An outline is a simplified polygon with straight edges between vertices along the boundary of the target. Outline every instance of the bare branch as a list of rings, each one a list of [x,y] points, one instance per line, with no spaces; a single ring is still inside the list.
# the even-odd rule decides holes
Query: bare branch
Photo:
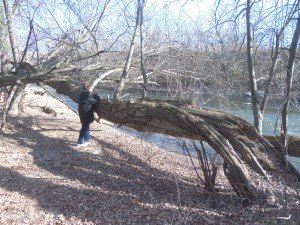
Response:
[[[33,32],[33,27],[32,20],[31,19],[30,24],[29,28],[30,26],[29,32],[26,43],[25,48],[24,48],[20,62],[21,63],[22,63],[26,55],[28,49],[29,41],[31,36],[32,30]]]

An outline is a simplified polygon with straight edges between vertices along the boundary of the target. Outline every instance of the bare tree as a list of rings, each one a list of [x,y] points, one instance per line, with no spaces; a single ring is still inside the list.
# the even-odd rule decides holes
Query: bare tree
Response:
[[[262,134],[262,114],[259,107],[259,102],[257,94],[257,87],[255,71],[254,60],[254,51],[253,47],[254,43],[253,38],[253,27],[251,15],[251,11],[252,9],[253,3],[251,0],[247,0],[246,16],[247,32],[247,58],[249,77],[251,93],[252,108],[253,112],[254,121],[254,125],[260,134]]]
[[[17,6],[18,8],[18,0],[14,6],[11,6],[9,1],[5,0],[3,0],[3,3],[6,21],[6,25],[8,33],[9,41],[13,58],[13,69],[18,72],[18,61],[17,54],[16,49],[17,51],[16,44],[16,36],[14,28],[14,11],[15,13]],[[19,85],[15,84],[10,87],[9,94],[9,96],[5,104],[3,111],[1,129],[5,128],[7,114],[12,101],[13,101],[15,95],[17,94],[18,86]]]
[[[138,0],[138,3],[136,12],[135,25],[133,31],[129,49],[125,64],[118,87],[116,88],[114,96],[114,100],[116,101],[120,100],[120,93],[121,93],[123,89],[125,84],[125,80],[127,77],[130,71],[131,64],[134,51],[136,35],[138,27],[140,23],[140,8],[141,4],[140,1],[142,0]]]
[[[141,70],[143,78],[143,96],[141,97],[146,98],[147,96],[147,92],[148,80],[145,67],[144,52],[144,41],[143,30],[144,14],[145,0],[139,0],[138,3],[138,7],[140,11],[140,21],[139,25],[140,31],[140,54]]]
[[[296,57],[297,47],[299,42],[300,34],[300,16],[298,16],[297,21],[296,27],[294,31],[292,40],[291,44],[289,48],[289,57],[288,61],[286,79],[286,83],[285,98],[283,107],[281,112],[282,120],[281,135],[283,142],[284,147],[287,149],[288,141],[288,113],[290,101],[293,82],[294,70],[294,66]]]
[[[40,20],[34,21],[35,50],[41,48],[39,56],[33,57],[37,70],[25,70],[23,74],[18,73],[14,74],[7,73],[0,78],[0,86],[11,86],[21,81],[23,84],[45,82],[60,93],[67,95],[76,101],[79,90],[78,81],[84,78],[94,80],[94,87],[103,79],[110,75],[115,79],[114,73],[120,70],[120,65],[124,65],[124,58],[126,58],[121,80],[115,92],[114,102],[102,98],[96,110],[99,116],[118,124],[128,126],[143,132],[155,132],[207,142],[224,159],[223,170],[235,191],[239,196],[257,201],[274,196],[277,201],[281,202],[281,197],[275,190],[279,179],[290,179],[290,173],[284,169],[281,163],[281,156],[256,130],[253,126],[244,120],[228,113],[198,108],[178,102],[171,104],[167,101],[161,101],[145,99],[141,101],[121,101],[120,94],[130,71],[139,60],[135,60],[134,50],[136,38],[139,26],[142,28],[144,11],[141,10],[141,6],[145,6],[145,1],[138,0],[134,16],[135,22],[129,43],[126,34],[121,43],[115,40],[121,39],[124,29],[119,28],[117,34],[112,37],[110,32],[105,33],[108,37],[104,39],[101,33],[89,26],[89,15],[85,18],[81,11],[72,5],[68,8],[73,16],[66,25],[56,19],[55,7],[51,8],[51,4],[57,5],[57,1],[44,1],[45,7],[36,14],[48,13],[49,20],[44,20],[42,25]],[[195,85],[212,87],[213,81],[218,80],[220,86],[231,73],[225,71],[224,81],[217,76],[220,72],[214,68],[224,62],[222,52],[218,52],[217,48],[209,47],[209,43],[204,40],[202,48],[195,48],[193,34],[184,29],[184,24],[178,26],[168,27],[166,34],[157,34],[152,41],[153,48],[148,52],[143,51],[143,40],[147,38],[140,29],[141,46],[140,47],[141,65],[146,71],[157,72],[158,81],[168,84],[174,81],[174,86],[178,88],[177,92],[181,92],[187,87]],[[257,90],[255,79],[253,56],[254,55],[251,22],[251,12],[252,2],[248,0],[247,17],[248,31],[249,69],[254,95]],[[106,18],[95,12],[92,21],[99,26],[99,18]],[[131,9],[123,0],[124,5],[122,9],[124,13]],[[109,51],[104,47],[99,47],[102,42],[98,40],[106,41]],[[213,181],[215,175],[214,170],[208,176],[208,180]],[[263,183],[266,183],[274,189],[265,189]],[[145,68],[152,63],[158,68]],[[82,8],[91,7],[84,2]],[[164,40],[159,40],[160,35],[165,35]],[[225,40],[222,51],[226,49]],[[170,31],[176,28],[173,35]],[[147,81],[144,76],[144,85]],[[258,185],[257,179],[262,182]],[[71,1],[65,1],[67,5]],[[48,27],[52,28],[50,33]],[[126,23],[129,18],[125,18]],[[149,56],[144,58],[144,54]]]

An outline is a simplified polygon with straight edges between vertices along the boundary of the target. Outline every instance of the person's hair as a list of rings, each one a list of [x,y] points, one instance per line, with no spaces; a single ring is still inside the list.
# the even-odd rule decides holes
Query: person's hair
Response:
[[[82,82],[82,89],[85,90],[89,91],[91,87],[91,84],[89,82],[85,81],[86,82]]]

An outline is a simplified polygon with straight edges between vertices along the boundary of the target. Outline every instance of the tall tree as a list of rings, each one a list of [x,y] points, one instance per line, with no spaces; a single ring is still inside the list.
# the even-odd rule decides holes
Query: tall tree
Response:
[[[139,25],[140,29],[140,61],[141,71],[143,78],[143,96],[141,97],[146,98],[147,96],[147,92],[148,80],[145,67],[144,52],[144,36],[143,32],[144,14],[145,0],[139,0],[138,3],[138,7],[140,11],[140,21]]]
[[[277,66],[279,60],[279,56],[281,52],[282,47],[281,45],[284,33],[288,25],[290,24],[294,17],[297,13],[299,9],[299,1],[296,1],[288,11],[289,6],[284,6],[287,8],[287,12],[285,16],[286,19],[282,19],[279,22],[280,18],[277,18],[277,14],[278,16],[280,9],[279,11],[276,7],[277,5],[275,4],[275,12],[276,14],[274,18],[275,21],[274,36],[275,41],[271,51],[270,58],[271,56],[271,65],[269,69],[269,75],[266,81],[264,89],[264,95],[262,101],[260,105],[260,110],[262,114],[263,115],[267,105],[268,98],[270,93],[271,85],[275,77]],[[278,24],[283,24],[280,28]]]
[[[288,61],[286,78],[285,97],[284,104],[281,113],[282,119],[282,123],[281,134],[283,142],[285,149],[287,149],[288,141],[288,113],[290,101],[293,82],[294,70],[297,48],[299,42],[300,32],[300,14],[297,19],[296,27],[294,31],[291,44],[288,51],[289,53],[289,57]]]
[[[246,15],[247,37],[247,57],[248,69],[250,85],[252,106],[254,121],[254,125],[260,134],[262,134],[262,124],[263,116],[260,110],[259,106],[259,102],[257,92],[257,85],[255,72],[254,57],[254,43],[252,17],[251,13],[253,5],[253,4],[252,0],[247,0]]]
[[[137,8],[136,12],[135,25],[133,31],[129,49],[126,60],[125,64],[118,87],[116,88],[114,96],[114,101],[119,101],[120,99],[120,95],[124,87],[125,83],[125,81],[130,71],[133,54],[134,52],[136,35],[140,22],[140,7],[141,3],[139,2],[142,0],[138,0],[137,3]]]
[[[11,48],[11,52],[13,60],[13,68],[17,73],[18,71],[18,60],[16,42],[16,35],[14,26],[15,24],[14,19],[16,10],[18,6],[20,1],[15,1],[15,5],[11,5],[9,1],[5,0],[3,0],[4,12],[6,20],[6,27],[8,32],[9,42]],[[6,126],[7,114],[10,106],[14,98],[14,96],[19,92],[17,92],[19,85],[17,84],[13,84],[10,88],[8,94],[9,92],[9,97],[8,97],[3,110],[2,120],[1,129],[2,129]]]

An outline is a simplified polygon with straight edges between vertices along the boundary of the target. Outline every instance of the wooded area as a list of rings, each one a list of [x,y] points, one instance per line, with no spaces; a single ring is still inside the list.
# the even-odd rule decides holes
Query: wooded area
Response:
[[[300,20],[299,1],[276,1],[266,6],[263,1],[235,1],[231,4],[218,0],[211,12],[212,17],[208,29],[197,27],[189,33],[181,28],[165,27],[158,30],[159,21],[152,28],[151,17],[156,10],[144,0],[115,2],[111,0],[100,2],[94,2],[89,6],[80,1],[61,1],[61,7],[73,15],[66,19],[69,24],[60,23],[56,18],[63,15],[55,10],[55,1],[47,3],[36,1],[12,1],[2,0],[1,35],[3,42],[1,49],[1,75],[0,79],[1,93],[6,98],[3,110],[2,129],[6,124],[6,118],[11,108],[19,102],[26,84],[42,82],[52,87],[60,94],[67,95],[76,102],[82,82],[88,80],[95,87],[105,86],[107,81],[116,90],[113,99],[102,99],[96,109],[97,114],[102,118],[122,126],[128,126],[142,132],[155,132],[207,142],[222,158],[224,172],[238,196],[256,201],[265,200],[283,201],[279,194],[265,187],[264,182],[275,188],[279,179],[286,179],[286,184],[294,176],[284,167],[284,156],[288,150],[288,113],[291,102],[298,107],[299,90],[292,84],[299,82],[299,75],[295,76],[294,70],[298,71],[297,50],[300,34]],[[208,90],[215,96],[223,96],[230,92],[238,93],[250,90],[254,121],[254,126],[241,118],[225,112],[211,110],[189,105],[177,106],[158,100],[147,98],[148,87],[155,88],[151,83],[160,85],[160,89],[169,90],[176,93],[175,98],[182,100],[190,100]],[[282,106],[279,110],[282,117],[280,133],[281,137],[280,151],[272,146],[262,135],[263,118],[268,98],[273,95],[273,99],[283,98]],[[126,82],[130,85],[138,83],[135,88],[144,90],[142,100],[123,101],[122,96]],[[111,28],[107,25],[106,14],[108,18],[113,18],[117,21]],[[259,88],[264,93],[262,101],[258,96]],[[18,28],[27,24],[28,33]],[[116,9],[121,16],[116,18],[112,15]],[[176,37],[187,35],[181,43]],[[264,34],[258,33],[262,28],[266,29]],[[258,83],[259,78],[264,80],[263,84]],[[171,7],[172,3],[168,2],[165,7]],[[125,22],[127,27],[121,29]],[[48,18],[42,17],[45,12]]]

